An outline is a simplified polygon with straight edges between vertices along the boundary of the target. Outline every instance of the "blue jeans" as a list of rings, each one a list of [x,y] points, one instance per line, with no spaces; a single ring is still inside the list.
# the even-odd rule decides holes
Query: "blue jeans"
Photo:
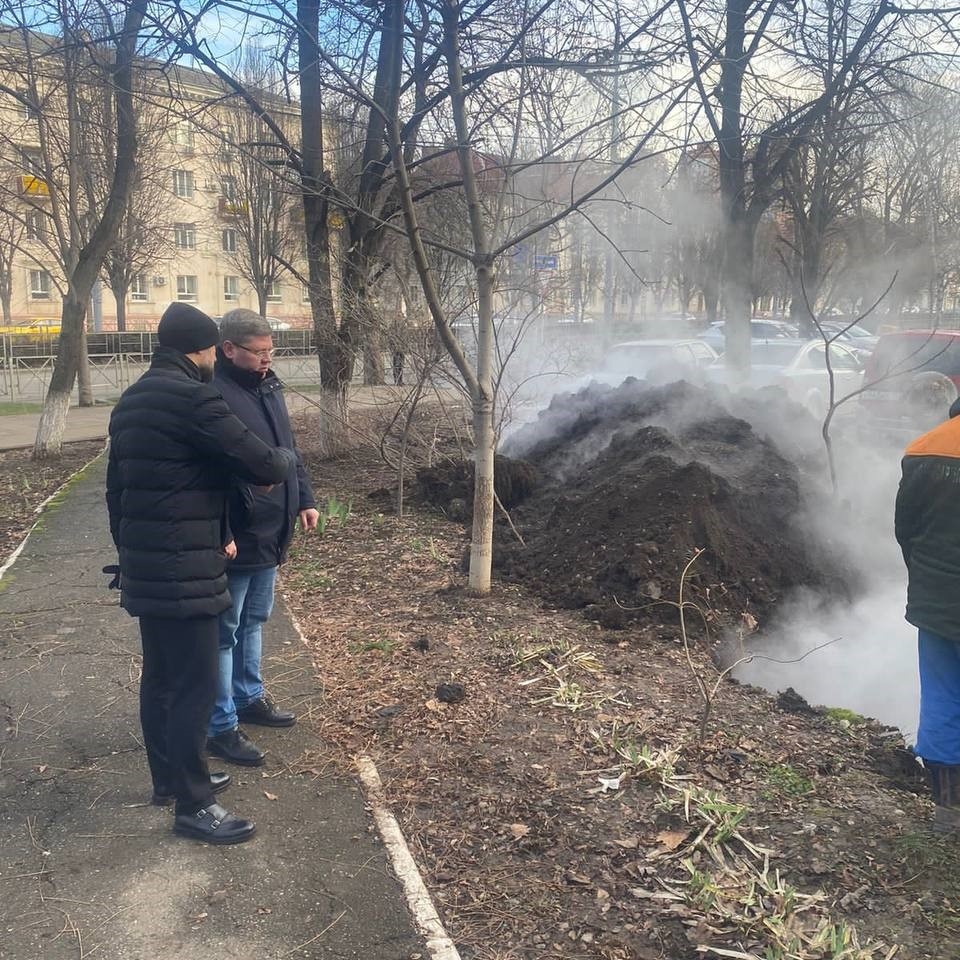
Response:
[[[217,694],[208,729],[211,737],[234,729],[238,724],[237,711],[263,696],[264,690],[261,672],[262,640],[262,627],[272,612],[277,567],[249,572],[228,572],[229,591],[232,599],[232,607],[221,614],[219,620],[219,668]]]
[[[960,765],[960,643],[936,635],[919,629],[920,716],[915,753],[925,760],[946,765]]]

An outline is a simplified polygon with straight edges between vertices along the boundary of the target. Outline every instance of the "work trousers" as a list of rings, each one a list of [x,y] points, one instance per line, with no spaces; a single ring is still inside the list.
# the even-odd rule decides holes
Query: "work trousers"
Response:
[[[960,643],[919,629],[920,715],[915,752],[925,761],[951,766],[960,765]]]
[[[140,617],[140,627],[143,655],[143,665],[140,689],[140,716],[147,756],[155,792],[176,796],[176,814],[191,814],[213,802],[205,750],[207,725],[216,694],[218,667],[218,618],[214,616],[185,620]]]

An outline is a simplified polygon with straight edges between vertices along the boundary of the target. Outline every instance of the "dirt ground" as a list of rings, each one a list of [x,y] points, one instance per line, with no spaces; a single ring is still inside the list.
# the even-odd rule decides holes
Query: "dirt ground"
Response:
[[[43,501],[57,490],[61,484],[103,449],[103,441],[83,441],[64,444],[62,457],[57,460],[32,462],[29,449],[0,451],[0,557],[4,558],[17,546],[37,518],[33,512]]]
[[[932,812],[918,768],[896,732],[839,709],[815,710],[790,693],[778,698],[727,680],[718,684],[706,719],[699,684],[710,695],[718,676],[710,658],[694,643],[687,652],[675,626],[639,621],[612,632],[572,611],[553,608],[521,586],[501,583],[482,601],[466,596],[462,560],[468,541],[464,526],[415,509],[398,520],[384,491],[394,480],[372,450],[327,463],[311,458],[307,430],[302,439],[319,496],[352,505],[348,519],[295,544],[281,584],[313,648],[328,710],[315,763],[345,768],[359,751],[371,753],[444,920],[465,958],[593,958],[645,960],[710,956],[796,960],[812,958],[953,958],[960,955],[960,844],[934,837],[927,826]]]
[[[330,463],[312,457],[309,428],[300,435],[319,497],[351,508],[345,521],[332,520],[322,536],[299,536],[280,582],[313,650],[327,712],[312,765],[346,772],[359,751],[371,753],[446,926],[466,959],[540,958],[641,960],[719,957],[771,960],[951,960],[960,954],[960,843],[933,836],[928,825],[932,810],[917,769],[896,732],[839,709],[812,709],[795,695],[775,696],[725,680],[717,685],[707,717],[700,685],[710,696],[718,677],[712,661],[695,642],[687,649],[674,624],[638,621],[612,632],[574,611],[552,608],[519,585],[499,583],[483,601],[466,596],[462,560],[468,540],[463,525],[422,510],[397,519],[384,492],[395,480],[371,448]],[[0,477],[8,493],[0,520],[2,543],[12,546],[32,522],[32,509],[97,448],[72,445],[67,463],[41,466],[41,481],[23,452],[1,456]]]

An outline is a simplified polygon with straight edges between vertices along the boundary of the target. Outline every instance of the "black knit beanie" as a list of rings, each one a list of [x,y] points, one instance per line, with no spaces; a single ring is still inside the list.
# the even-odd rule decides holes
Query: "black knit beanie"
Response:
[[[215,345],[219,342],[219,330],[215,322],[200,310],[186,303],[174,302],[169,305],[162,315],[157,331],[159,343],[185,354],[198,352]]]

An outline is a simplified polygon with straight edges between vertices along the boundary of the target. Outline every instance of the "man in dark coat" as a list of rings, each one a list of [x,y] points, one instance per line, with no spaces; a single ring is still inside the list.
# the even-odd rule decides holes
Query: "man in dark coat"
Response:
[[[921,696],[916,752],[923,760],[935,802],[934,830],[947,833],[960,831],[960,415],[960,400],[950,409],[950,419],[913,441],[907,449],[902,464],[902,477],[896,501],[895,531],[908,569],[908,591],[906,620],[918,628],[919,664]]]
[[[232,486],[229,503],[229,519],[236,552],[227,570],[232,606],[220,615],[220,667],[217,699],[210,720],[207,748],[210,753],[238,765],[257,766],[264,762],[264,752],[241,731],[239,723],[284,727],[295,723],[295,713],[279,708],[265,691],[261,673],[262,629],[272,611],[277,568],[284,560],[298,520],[307,531],[316,528],[318,517],[314,496],[301,459],[298,454],[282,481],[266,489],[238,479]],[[220,323],[221,345],[217,360],[214,382],[234,414],[262,441],[295,451],[295,444],[280,380],[270,368],[273,344],[270,323],[252,310],[238,309],[225,314]]]
[[[228,607],[226,499],[233,477],[260,484],[278,483],[287,476],[294,459],[290,452],[265,443],[234,417],[212,381],[218,330],[211,318],[187,304],[173,303],[165,311],[158,327],[158,344],[148,372],[123,393],[110,418],[110,443],[106,493],[112,537],[118,549],[122,607],[139,620],[143,652],[140,705],[143,734],[157,805],[176,801],[174,831],[210,843],[241,843],[254,833],[254,824],[230,814],[214,800],[214,792],[225,787],[230,777],[209,774],[203,749],[207,723],[216,692],[218,615]]]

